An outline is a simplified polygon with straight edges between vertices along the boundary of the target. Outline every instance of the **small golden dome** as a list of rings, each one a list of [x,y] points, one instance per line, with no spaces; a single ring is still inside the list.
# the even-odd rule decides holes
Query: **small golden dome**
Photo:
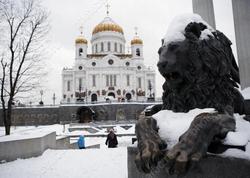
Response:
[[[108,31],[112,31],[117,32],[123,34],[124,34],[123,31],[124,30],[109,17],[106,17],[101,23],[96,26],[92,32],[92,36],[93,35],[99,32]]]
[[[137,44],[141,44],[142,46],[143,42],[140,38],[133,38],[135,39],[131,40],[131,45]]]
[[[78,44],[87,44],[88,43],[86,39],[84,37],[80,36],[81,37],[76,38],[75,43]]]

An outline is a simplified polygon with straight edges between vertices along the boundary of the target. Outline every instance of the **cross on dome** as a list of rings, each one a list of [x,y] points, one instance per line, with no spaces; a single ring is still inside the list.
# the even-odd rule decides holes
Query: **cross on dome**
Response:
[[[87,44],[87,40],[83,37],[83,27],[82,24],[79,28],[80,34],[80,36],[76,38],[75,43],[78,44]]]
[[[137,44],[142,45],[143,43],[143,41],[139,38],[138,33],[138,27],[134,27],[135,32],[135,36],[131,41],[131,45],[134,45],[136,44],[139,45]]]
[[[82,24],[79,28],[81,36],[82,34],[83,36],[83,28]]]
[[[138,27],[134,27],[135,32],[135,36],[138,36]]]
[[[106,8],[107,8],[106,14],[107,12],[107,16],[109,16],[109,10],[110,6],[107,2]]]

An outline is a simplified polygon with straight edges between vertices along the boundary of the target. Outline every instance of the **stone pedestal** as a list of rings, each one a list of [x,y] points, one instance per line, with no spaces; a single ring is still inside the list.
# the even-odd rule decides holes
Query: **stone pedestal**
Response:
[[[128,147],[127,152],[128,150],[128,178],[183,178],[238,178],[246,178],[250,176],[250,161],[242,159],[232,158],[224,158],[216,156],[212,156],[210,155],[206,158],[202,159],[199,163],[199,164],[194,167],[193,167],[184,175],[179,176],[173,175],[169,175],[165,169],[165,166],[163,162],[160,162],[157,168],[149,174],[145,174],[138,171],[134,162],[135,156],[137,152],[137,148],[135,147]]]
[[[232,0],[233,13],[234,19],[235,31],[237,48],[238,60],[240,71],[240,81],[242,89],[243,89],[250,86],[250,1],[248,0]]]
[[[216,29],[215,20],[213,4],[213,0],[192,0],[193,4],[193,12],[198,14],[210,25],[215,29]]]

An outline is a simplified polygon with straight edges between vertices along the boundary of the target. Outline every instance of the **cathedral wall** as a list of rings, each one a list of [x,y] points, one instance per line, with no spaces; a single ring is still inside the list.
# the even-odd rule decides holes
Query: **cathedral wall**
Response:
[[[78,122],[76,114],[78,109],[82,106],[87,106],[92,109],[95,113],[94,121],[118,121],[135,120],[138,115],[148,106],[153,104],[147,103],[129,103],[113,104],[105,103],[101,105],[96,104],[88,105],[64,105],[57,107],[49,107],[17,108],[13,109],[12,126],[17,126],[40,125],[44,125],[59,124],[63,122]],[[0,125],[3,126],[3,119],[1,114],[0,119]]]

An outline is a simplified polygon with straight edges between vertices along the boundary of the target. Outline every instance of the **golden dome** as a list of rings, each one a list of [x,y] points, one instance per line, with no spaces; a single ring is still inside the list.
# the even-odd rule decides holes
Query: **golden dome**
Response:
[[[132,40],[131,41],[131,45],[137,44],[141,44],[142,46],[143,42],[140,38],[137,37]]]
[[[87,40],[82,36],[81,36],[77,38],[76,37],[75,43],[78,44],[87,44]]]
[[[92,32],[92,36],[93,35],[99,32],[108,31],[112,31],[117,32],[123,34],[123,29],[117,24],[109,17],[105,17],[105,19],[100,23],[96,26]]]

